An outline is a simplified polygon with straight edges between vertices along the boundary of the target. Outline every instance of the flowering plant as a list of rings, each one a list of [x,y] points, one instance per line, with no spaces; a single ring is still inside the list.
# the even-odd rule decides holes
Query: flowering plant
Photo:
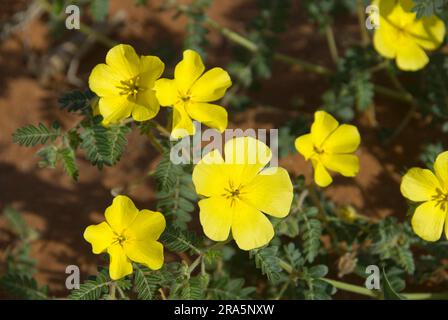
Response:
[[[108,47],[101,59],[97,57],[82,82],[83,89],[63,93],[59,101],[64,112],[71,112],[76,123],[30,124],[16,129],[12,139],[21,146],[40,147],[36,153],[43,168],[62,167],[78,190],[95,193],[94,189],[84,190],[86,162],[99,168],[99,176],[138,167],[139,178],[112,187],[95,206],[96,215],[89,216],[84,202],[77,203],[77,214],[86,218],[77,233],[84,244],[79,249],[89,262],[95,259],[98,272],[76,287],[70,288],[69,299],[326,299],[359,296],[382,299],[405,299],[448,298],[448,293],[432,291],[448,283],[448,150],[448,145],[429,143],[421,132],[431,128],[438,140],[448,128],[446,28],[448,9],[417,0],[304,1],[298,10],[291,1],[258,0],[256,16],[247,23],[245,32],[222,26],[209,15],[210,0],[195,0],[190,6],[169,0],[159,9],[184,16],[187,22],[184,50],[169,48],[170,55],[153,43],[131,46],[132,39],[112,38],[83,24],[79,31]],[[37,266],[28,255],[39,234],[25,222],[13,204],[4,211],[17,240],[7,249],[4,272],[0,273],[0,286],[8,295],[34,299],[48,299],[54,295],[33,278]],[[286,55],[280,43],[289,37],[300,42],[299,29],[289,34],[287,18],[295,9],[307,14],[309,27],[320,31],[312,37],[324,43],[325,58],[314,57],[311,62],[302,60],[301,51]],[[358,18],[356,38],[345,40],[336,21],[339,14]],[[107,2],[87,1],[93,19],[107,23]],[[137,165],[138,159],[125,156],[139,148],[131,142],[139,139],[140,146],[158,156],[144,154],[145,168]],[[51,22],[57,21],[56,1],[42,1]],[[311,87],[309,74],[325,79],[322,90]],[[284,83],[281,72],[290,72],[295,79],[292,91]],[[255,132],[241,128],[265,129],[263,117],[277,130]],[[60,212],[70,227],[79,217]],[[265,93],[289,97],[277,101],[265,99]],[[148,184],[151,191],[138,196],[135,189]],[[389,117],[397,108],[409,106],[403,115]],[[410,288],[417,283],[430,292],[414,292]],[[208,30],[224,41],[208,41]],[[398,205],[392,209],[382,200],[392,198]],[[312,104],[307,97],[308,90],[317,96]],[[227,53],[224,59],[212,53],[219,50]],[[412,144],[425,144],[423,150],[412,149]],[[93,268],[81,267],[82,277]],[[397,143],[409,136],[412,143]],[[280,115],[279,125],[272,114]]]

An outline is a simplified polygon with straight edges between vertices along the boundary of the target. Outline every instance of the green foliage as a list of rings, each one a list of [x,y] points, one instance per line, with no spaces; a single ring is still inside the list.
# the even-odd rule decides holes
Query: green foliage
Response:
[[[80,285],[79,289],[74,289],[70,294],[69,298],[75,300],[97,300],[104,296],[108,291],[109,285],[112,283],[108,276],[108,269],[104,269],[96,276],[91,278]]]
[[[44,300],[48,299],[48,287],[39,288],[36,280],[31,277],[24,274],[8,274],[0,278],[0,288],[2,288],[11,294],[18,298],[30,300]]]
[[[103,21],[105,20],[108,13],[109,5],[109,0],[92,0],[91,3],[90,8],[92,16],[96,21]]]
[[[171,274],[167,270],[163,269],[155,271],[152,271],[146,267],[138,264],[134,264],[134,284],[135,290],[137,294],[137,298],[141,300],[152,300],[156,298],[157,289],[165,285],[170,283],[171,279]]]
[[[392,284],[389,280],[387,273],[386,273],[383,268],[382,275],[383,291],[384,299],[389,300],[403,300],[403,297],[398,294],[395,290]]]
[[[438,142],[439,143],[432,143],[425,145],[423,152],[420,155],[420,160],[424,163],[427,168],[432,169],[433,169],[433,165],[437,156],[438,155],[443,152],[444,149],[442,143]]]
[[[35,273],[35,269],[36,261],[30,256],[31,248],[31,243],[39,237],[39,235],[37,231],[29,226],[23,218],[19,211],[7,206],[3,211],[3,214],[8,224],[8,228],[17,238],[12,245],[8,246],[5,251],[6,271],[6,276],[16,277],[17,276],[25,276],[29,277]]]
[[[251,298],[255,292],[255,287],[244,287],[245,280],[241,278],[237,278],[233,279],[227,276],[223,276],[212,280],[207,290],[207,298],[211,299],[224,300],[229,300],[233,299],[240,300],[247,300]]]
[[[411,245],[415,240],[413,239],[412,232],[407,224],[401,224],[397,223],[396,219],[392,217],[388,217],[383,220],[371,231],[373,243],[372,244],[372,253],[378,255],[382,260],[386,260],[390,259],[410,274],[413,274],[415,270],[415,266],[413,254],[411,250]]]
[[[448,89],[445,84],[448,82],[448,59],[445,55],[437,54],[432,57],[427,68],[423,71],[422,88],[423,92],[419,95],[423,97],[422,105],[425,112],[434,116],[434,122],[441,124],[443,132],[448,132]]]
[[[61,96],[58,101],[62,110],[66,110],[70,112],[77,112],[79,111],[83,113],[87,112],[90,107],[91,109],[91,101],[95,96],[92,91],[88,90],[76,90],[65,93]]]
[[[126,125],[110,125],[109,127],[105,127],[100,123],[101,119],[97,117],[90,123],[83,126],[84,130],[80,136],[82,140],[80,147],[85,150],[87,159],[94,165],[101,169],[104,165],[113,166],[119,161],[127,143],[126,135],[131,131],[130,127]]]
[[[213,0],[196,0],[191,4],[190,4],[185,12],[188,22],[186,27],[187,35],[184,41],[184,49],[190,49],[195,50],[200,53],[201,57],[205,57],[205,49],[208,44],[206,37],[208,33],[208,29],[204,26],[204,22],[206,18],[205,11],[209,6]]]
[[[65,171],[66,171],[70,178],[71,178],[76,181],[78,179],[79,173],[78,169],[76,164],[75,153],[73,149],[69,147],[68,147],[58,150],[58,155],[59,155]]]
[[[322,226],[319,220],[315,218],[318,212],[317,208],[312,207],[307,209],[298,216],[300,217],[299,224],[300,222],[299,228],[301,231],[301,238],[303,242],[303,250],[307,261],[312,263],[318,254],[320,246],[320,237],[322,233]]]
[[[168,227],[161,236],[161,240],[164,244],[170,251],[177,252],[184,252],[188,250],[192,250],[192,251],[197,253],[201,251],[196,247],[198,241],[197,237],[193,232],[189,231],[182,231],[179,229],[172,227]]]
[[[373,51],[359,47],[353,47],[348,49],[345,56],[338,61],[337,72],[331,77],[331,89],[326,92],[323,97],[325,109],[346,121],[354,119],[355,110],[364,111],[373,103],[374,93],[374,86],[371,81],[371,68],[380,61],[377,56]]]
[[[157,183],[157,207],[168,217],[172,220],[173,226],[186,230],[187,224],[191,219],[191,214],[195,208],[194,203],[198,200],[192,181],[191,175],[183,165],[176,165],[171,161],[169,152],[166,152],[156,169],[154,176]]]
[[[53,141],[60,135],[60,131],[59,124],[55,123],[48,129],[44,124],[40,123],[38,126],[30,125],[20,128],[13,134],[13,140],[14,142],[24,146],[34,146],[38,144],[45,144],[48,140]]]
[[[280,279],[280,274],[282,270],[279,263],[278,254],[278,247],[274,246],[270,246],[272,247],[267,247],[250,251],[250,256],[254,257],[255,263],[257,268],[261,269],[262,274],[266,275],[270,281],[274,282]]]
[[[444,8],[448,4],[448,0],[413,0],[414,4],[412,11],[417,13],[417,18],[421,18],[425,16],[431,16],[435,14],[441,13]]]

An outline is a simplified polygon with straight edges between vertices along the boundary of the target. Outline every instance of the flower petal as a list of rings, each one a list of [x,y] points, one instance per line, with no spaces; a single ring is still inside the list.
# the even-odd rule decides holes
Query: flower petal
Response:
[[[165,229],[166,225],[165,219],[162,213],[144,209],[139,212],[133,221],[128,227],[126,231],[126,236],[130,236],[132,239],[136,239],[140,241],[146,241],[157,240]]]
[[[223,195],[225,186],[228,184],[228,178],[225,174],[227,168],[221,155],[218,150],[213,150],[205,155],[193,169],[192,177],[193,183],[198,194],[209,197],[216,195]]]
[[[186,111],[183,103],[179,103],[174,105],[173,110],[173,126],[171,134],[171,138],[177,139],[182,138],[189,135],[194,135],[196,131],[192,120]]]
[[[357,156],[348,154],[324,154],[321,159],[324,166],[330,170],[337,172],[347,177],[353,177],[357,175],[359,171],[359,160]]]
[[[230,206],[230,201],[224,197],[220,196],[213,196],[206,199],[200,200],[198,204],[200,209],[200,222],[203,228],[205,235],[209,238],[215,241],[224,241],[228,238],[232,222],[233,216],[233,212]]]
[[[321,187],[326,187],[331,184],[333,180],[331,176],[327,170],[324,166],[320,161],[313,161],[314,173],[314,179],[316,184]]]
[[[445,25],[443,21],[434,15],[429,17],[423,17],[410,26],[409,32],[418,44],[425,49],[430,50],[434,50],[438,48],[442,43],[445,35]]]
[[[225,163],[233,166],[227,170],[234,186],[250,182],[266,165],[271,159],[272,153],[269,147],[264,143],[252,137],[248,136],[249,137],[239,137],[229,140],[224,147]]]
[[[133,47],[129,45],[119,44],[109,50],[106,56],[106,64],[110,66],[113,70],[121,76],[123,80],[127,80],[136,77],[139,73],[140,59],[136,53]]]
[[[116,123],[129,117],[133,110],[135,104],[131,101],[129,101],[125,96],[118,96],[104,97],[100,98],[98,103],[100,113],[103,117],[103,124],[106,125]]]
[[[186,110],[191,118],[204,124],[211,128],[217,129],[218,131],[223,132],[227,127],[227,119],[228,115],[226,109],[218,105],[206,103],[191,102],[187,105]]]
[[[412,168],[403,176],[400,188],[402,195],[410,200],[417,202],[428,201],[432,199],[434,195],[437,195],[437,189],[440,188],[440,184],[435,175],[431,171],[427,169],[416,168]]]
[[[331,115],[324,111],[317,111],[314,116],[314,122],[311,128],[311,134],[314,145],[319,148],[321,147],[323,143],[338,126],[339,124],[337,120]]]
[[[156,95],[157,98],[161,106],[173,106],[176,102],[178,99],[178,93],[176,84],[175,80],[165,79],[160,79],[155,82],[154,88]]]
[[[161,268],[163,264],[164,260],[163,246],[160,242],[152,240],[153,241],[126,241],[124,244],[124,250],[126,254],[129,259],[135,262],[140,263],[148,267],[153,270],[157,270]]]
[[[360,135],[358,130],[355,126],[351,125],[343,124],[336,129],[325,141],[322,146],[323,150],[330,153],[351,153],[356,151],[359,146],[360,142]]]
[[[122,79],[120,77],[111,67],[105,64],[97,64],[93,69],[89,77],[89,88],[99,96],[99,97],[114,96],[119,94],[117,87]]]
[[[133,271],[132,265],[130,261],[126,255],[125,252],[120,244],[115,244],[109,247],[108,247],[107,251],[110,257],[110,262],[109,273],[111,280],[117,280],[122,278],[132,273]]]
[[[446,211],[441,208],[435,201],[429,201],[423,203],[416,209],[411,221],[412,227],[414,231],[418,236],[427,241],[436,241],[440,239],[446,218]]]
[[[390,26],[386,19],[380,18],[380,28],[376,29],[373,37],[373,42],[375,50],[383,56],[387,58],[392,59],[396,57],[397,47],[394,41],[395,37],[395,29]]]
[[[161,76],[164,70],[164,63],[158,57],[154,56],[141,56],[140,58],[139,75],[140,79],[139,80],[139,85],[140,85],[147,89],[153,89],[155,81]]]
[[[202,75],[193,85],[190,90],[191,94],[191,99],[196,102],[206,102],[215,101],[223,97],[226,91],[232,84],[229,74],[221,68],[215,67],[217,68],[213,68]]]
[[[298,152],[306,159],[304,160],[309,160],[314,153],[315,153],[314,148],[314,146],[311,134],[306,134],[299,137],[295,140],[295,147]]]
[[[293,187],[288,173],[285,169],[277,167],[272,167],[262,171],[243,189],[241,197],[243,200],[248,202],[254,207],[263,212],[279,218],[287,216],[290,210],[293,197]]]
[[[92,245],[92,250],[94,254],[98,254],[104,252],[112,243],[114,238],[114,234],[111,228],[105,221],[101,223],[96,225],[91,225],[86,228],[83,235],[85,240]]]
[[[135,218],[137,217],[138,211],[131,199],[126,196],[122,195],[117,195],[114,199],[111,206],[106,209],[105,214],[106,220],[114,232],[121,234],[124,229],[131,225]]]
[[[448,191],[448,151],[446,151],[438,155],[434,163],[434,167],[435,173],[440,182],[441,186],[443,186],[444,190]]]
[[[200,76],[204,71],[205,68],[203,64],[201,56],[196,52],[192,50],[185,50],[183,53],[183,60],[176,65],[175,70],[175,81],[178,89],[183,95],[187,95],[193,84]]]
[[[429,58],[422,48],[415,42],[416,41],[410,37],[407,41],[400,41],[400,45],[397,48],[397,55],[396,59],[397,65],[401,70],[408,71],[415,71],[421,69],[429,62]]]
[[[250,250],[261,247],[269,243],[274,235],[274,230],[272,224],[266,216],[257,209],[247,204],[243,201],[236,201],[235,203],[233,221],[231,229],[232,229],[232,234],[239,248],[243,250]]]
[[[154,118],[160,110],[160,107],[157,99],[156,99],[154,91],[149,89],[142,92],[137,95],[137,99],[133,108],[132,113],[132,118],[137,121],[145,121]]]

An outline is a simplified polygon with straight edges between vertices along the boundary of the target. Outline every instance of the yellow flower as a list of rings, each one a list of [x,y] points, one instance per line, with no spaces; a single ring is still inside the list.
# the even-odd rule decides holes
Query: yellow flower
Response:
[[[442,44],[445,34],[445,26],[442,20],[434,16],[417,19],[415,13],[410,11],[414,5],[413,0],[377,0],[372,3],[377,5],[379,9],[379,26],[374,35],[374,48],[383,56],[390,59],[396,59],[397,66],[402,70],[409,71],[415,71],[423,68],[430,61],[424,50],[435,50]]]
[[[132,273],[133,269],[131,261],[140,263],[154,270],[160,269],[163,264],[164,259],[163,250],[163,245],[157,240],[165,228],[166,224],[164,216],[159,212],[155,212],[148,210],[143,210],[139,211],[130,198],[120,195],[114,198],[112,205],[107,208],[105,212],[106,221],[99,224],[87,227],[84,233],[84,237],[92,246],[93,253],[98,254],[106,252],[110,255],[110,265],[109,272],[111,279],[116,280]]]
[[[327,170],[338,172],[344,176],[355,177],[359,170],[359,160],[357,156],[353,154],[357,149],[360,143],[360,136],[358,130],[355,126],[344,124],[340,125],[332,116],[324,111],[318,111],[314,115],[315,119],[312,125],[310,134],[306,134],[299,137],[295,140],[295,146],[298,152],[303,155],[306,160],[311,160],[314,170],[314,180],[318,186],[325,187],[332,183],[332,178]]]
[[[446,220],[448,211],[448,151],[445,151],[436,158],[434,165],[435,175],[430,169],[412,168],[403,176],[400,189],[403,196],[412,201],[421,203],[416,209],[411,221],[412,227],[414,231],[418,236],[427,241],[437,241],[441,236],[444,224],[445,226],[445,234],[448,239],[448,224]]]
[[[143,121],[148,120],[156,116],[160,107],[153,89],[155,81],[160,77],[164,69],[164,64],[157,56],[138,56],[132,46],[120,44],[109,50],[106,56],[106,64],[98,64],[92,71],[89,78],[89,88],[99,96],[99,111],[103,118],[103,124],[106,125],[118,122],[131,116],[135,121]]]
[[[207,237],[215,241],[223,241],[228,238],[230,231],[238,246],[244,250],[250,250],[266,245],[274,236],[273,226],[263,212],[275,217],[285,217],[289,212],[293,196],[293,189],[291,181],[286,170],[278,167],[264,168],[272,156],[271,151],[268,146],[254,138],[248,137],[240,137],[228,141],[224,147],[225,161],[219,151],[214,150],[207,154],[195,167],[193,171],[193,181],[197,193],[208,198],[199,201],[200,215],[200,222]]]
[[[185,136],[195,134],[195,128],[192,122],[192,119],[202,123],[221,132],[225,130],[227,126],[227,112],[223,107],[209,103],[217,100],[223,97],[227,88],[231,86],[231,79],[227,72],[220,68],[215,67],[203,74],[205,68],[199,54],[192,50],[186,50],[183,54],[183,60],[177,64],[174,74],[174,79],[161,79],[156,82],[155,88],[157,98],[162,106],[173,106],[173,129],[171,135],[174,138],[181,138]]]

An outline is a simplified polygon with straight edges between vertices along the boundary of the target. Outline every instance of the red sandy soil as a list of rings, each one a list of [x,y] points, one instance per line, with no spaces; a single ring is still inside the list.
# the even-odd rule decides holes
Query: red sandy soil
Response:
[[[77,117],[58,110],[57,96],[71,87],[63,82],[54,89],[44,89],[27,69],[25,63],[26,54],[16,37],[28,39],[32,51],[45,52],[51,45],[45,21],[34,21],[21,32],[0,44],[0,191],[0,212],[7,204],[22,211],[26,220],[40,232],[41,236],[33,245],[32,256],[38,260],[37,280],[42,284],[49,284],[52,295],[65,296],[65,267],[71,263],[80,266],[83,278],[94,272],[98,260],[82,237],[85,227],[103,219],[102,212],[111,202],[111,188],[124,186],[138,179],[146,171],[156,165],[159,158],[147,140],[136,132],[130,135],[126,152],[117,166],[99,171],[84,160],[79,160],[80,178],[78,183],[71,182],[62,169],[39,169],[34,154],[37,148],[26,148],[13,144],[11,135],[17,128],[27,124],[48,123],[58,119],[67,129],[78,121]],[[398,144],[392,145],[386,149],[380,145],[374,129],[370,128],[364,118],[358,121],[363,139],[359,154],[361,161],[361,171],[355,179],[337,177],[334,184],[325,193],[338,204],[351,204],[364,214],[375,216],[395,215],[404,218],[406,211],[406,204],[399,191],[400,173],[407,167],[418,164],[418,156],[422,143],[438,139],[422,119],[415,119],[402,134]],[[259,103],[243,113],[230,113],[230,127],[277,128],[290,117],[305,112],[310,114],[320,103],[320,97],[327,85],[322,78],[276,62],[272,79],[263,83],[261,91],[251,94]],[[154,44],[163,41],[175,48],[176,60],[180,58],[185,29],[185,19],[172,20],[173,12],[159,12],[155,10],[162,1],[151,0],[146,7],[135,7],[132,0],[120,1],[114,0],[111,6],[110,14],[124,8],[128,14],[126,25],[114,38],[118,41],[131,44],[141,53],[149,54]],[[328,53],[325,40],[305,18],[300,6],[296,3],[279,51],[334,68]],[[225,26],[243,32],[244,21],[255,15],[253,1],[238,1],[215,0],[209,14]],[[377,119],[382,126],[391,127],[398,125],[408,106],[377,98]],[[359,42],[357,22],[353,17],[345,17],[336,23],[336,39],[340,50]],[[229,43],[212,30],[209,36],[210,43],[207,66],[222,65],[228,61]],[[152,182],[148,180],[130,193],[139,208],[152,208],[155,202]],[[280,161],[293,175],[304,174],[309,178],[310,166],[296,153]],[[94,65],[103,61],[107,48],[97,45],[92,53],[83,62],[79,75],[85,80]],[[0,258],[12,237],[5,230],[5,221],[0,216]],[[299,108],[291,106],[292,97],[304,100],[304,107]],[[265,105],[274,107],[267,112]],[[6,18],[3,11],[0,18]]]

